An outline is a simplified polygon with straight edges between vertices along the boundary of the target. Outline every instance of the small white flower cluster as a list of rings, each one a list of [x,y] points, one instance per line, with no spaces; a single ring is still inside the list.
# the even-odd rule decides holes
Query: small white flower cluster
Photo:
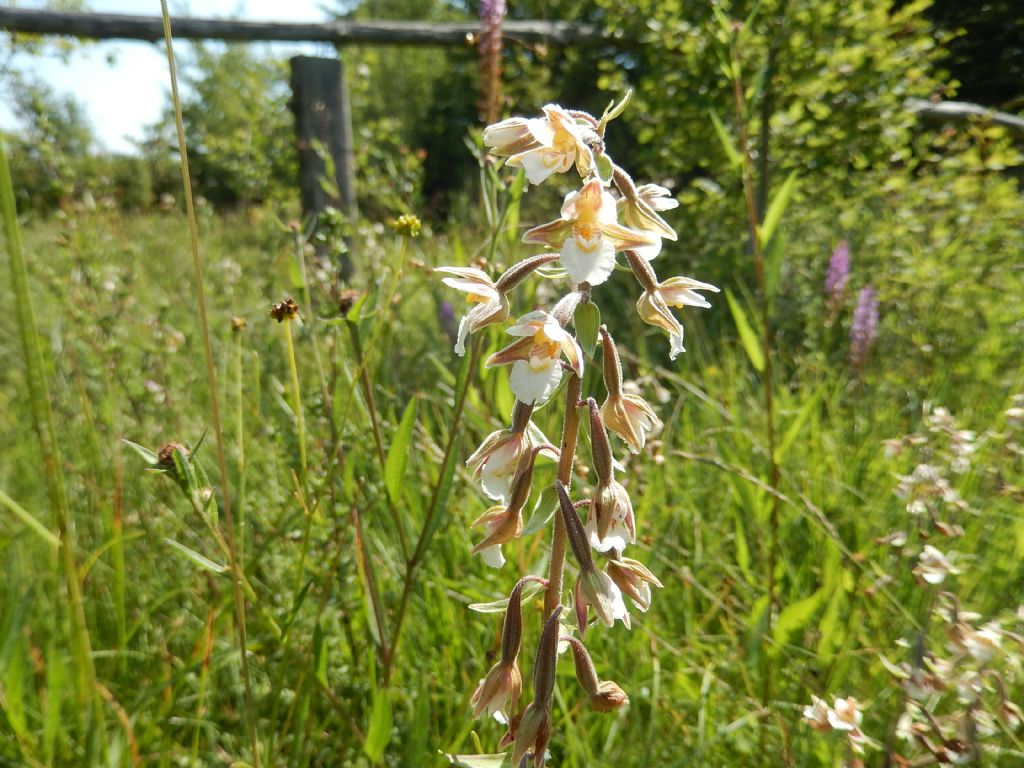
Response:
[[[1022,711],[1008,696],[1012,686],[1019,685],[1024,639],[1020,634],[1003,628],[1004,621],[992,620],[982,623],[980,614],[961,610],[953,594],[943,593],[933,612],[936,637],[920,636],[900,643],[911,658],[897,664],[881,657],[882,663],[898,682],[904,693],[904,707],[897,724],[895,735],[904,742],[904,759],[915,761],[929,757],[937,764],[975,764],[987,741],[996,738],[1005,730],[1016,731],[1021,725]],[[1022,623],[1022,616],[1019,608],[1010,622]]]
[[[470,336],[488,326],[506,324],[511,318],[510,293],[534,272],[555,280],[564,274],[572,285],[549,309],[535,308],[505,328],[514,342],[488,356],[485,367],[510,366],[510,389],[516,399],[509,427],[491,433],[466,462],[485,495],[497,502],[475,522],[485,533],[473,549],[490,567],[504,566],[503,546],[523,536],[522,512],[531,496],[535,460],[543,453],[558,461],[557,481],[539,497],[543,504],[557,500],[549,576],[545,581],[545,624],[535,662],[533,702],[519,712],[520,677],[515,660],[519,651],[520,581],[506,611],[502,658],[472,697],[475,714],[499,714],[508,722],[515,766],[530,752],[537,767],[542,764],[550,731],[550,708],[558,646],[572,647],[578,679],[594,710],[610,711],[629,701],[615,682],[599,679],[582,640],[592,616],[609,628],[617,621],[631,626],[625,597],[641,612],[651,604],[651,587],[662,585],[643,564],[622,554],[637,537],[630,492],[615,477],[623,466],[614,460],[608,432],[613,432],[637,455],[662,425],[653,408],[637,392],[626,389],[618,349],[608,329],[602,325],[593,290],[611,278],[620,254],[643,289],[636,306],[642,320],[668,332],[672,359],[683,350],[683,327],[670,308],[711,306],[700,291],[718,292],[715,286],[682,276],[659,281],[650,263],[677,234],[659,215],[678,206],[667,189],[653,184],[639,185],[605,153],[604,134],[607,124],[624,110],[628,98],[599,118],[549,103],[539,117],[506,119],[484,129],[483,144],[509,167],[522,169],[530,184],[538,185],[575,169],[579,184],[565,195],[557,218],[527,231],[521,241],[543,250],[516,263],[496,279],[476,267],[440,267],[444,283],[467,294],[472,307],[461,319],[454,351],[464,356]],[[592,462],[586,476],[592,480],[589,499],[574,501],[569,497],[581,419],[587,419]],[[565,393],[562,439],[556,448],[534,424],[532,415],[562,389]],[[566,551],[571,551],[579,569],[571,601],[576,622],[562,629],[562,577]],[[605,392],[603,404],[581,392],[586,359],[594,360],[599,344]],[[537,272],[557,261],[562,272]],[[562,631],[579,633],[567,641]]]
[[[856,699],[852,698],[836,698],[833,706],[829,706],[825,700],[812,695],[812,703],[803,709],[803,717],[813,729],[825,733],[836,731],[845,734],[851,749],[858,754],[863,754],[866,746],[873,743],[863,732],[860,727],[863,719],[863,714]]]

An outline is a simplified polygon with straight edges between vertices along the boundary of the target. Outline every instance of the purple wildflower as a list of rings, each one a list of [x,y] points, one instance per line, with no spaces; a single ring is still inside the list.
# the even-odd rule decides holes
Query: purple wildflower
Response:
[[[507,10],[505,0],[482,0],[480,8],[480,17],[481,27],[479,39],[479,47],[482,102],[481,107],[486,124],[495,123],[500,117],[502,97],[501,78],[502,32],[501,26]]]
[[[849,278],[850,260],[849,243],[845,240],[838,243],[829,260],[828,269],[824,284],[824,290],[830,301],[837,301],[845,289]]]
[[[866,361],[869,350],[877,335],[878,327],[878,306],[877,291],[869,284],[861,289],[858,294],[850,331],[850,360],[855,369],[859,369]]]

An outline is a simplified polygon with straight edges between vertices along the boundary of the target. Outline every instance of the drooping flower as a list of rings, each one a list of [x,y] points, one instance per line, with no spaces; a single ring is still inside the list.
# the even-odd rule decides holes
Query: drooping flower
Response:
[[[592,547],[602,553],[612,549],[623,550],[627,544],[635,540],[635,524],[633,508],[627,490],[614,479],[614,465],[606,431],[595,400],[589,397],[591,445],[593,461],[597,482],[590,504],[585,529]]]
[[[466,292],[468,301],[476,305],[460,321],[454,352],[461,356],[465,354],[465,341],[468,334],[493,324],[501,323],[508,319],[510,310],[506,294],[538,268],[556,259],[558,255],[540,254],[523,260],[512,266],[495,281],[480,269],[469,267],[437,267],[434,271],[452,276],[443,278],[443,282],[450,287]]]
[[[549,442],[531,420],[533,406],[517,401],[513,411],[511,428],[496,431],[487,436],[478,448],[466,461],[466,466],[480,482],[486,496],[496,500],[508,498],[516,469],[521,455],[536,446],[545,445]]]
[[[616,201],[603,187],[599,179],[586,182],[582,189],[566,196],[559,219],[529,230],[523,237],[523,242],[548,246],[559,251],[562,264],[574,282],[597,285],[606,281],[615,268],[615,254],[620,251],[654,245],[657,235],[632,230],[617,224]]]
[[[578,376],[582,376],[583,366],[583,353],[574,337],[564,329],[554,315],[542,310],[537,310],[521,317],[518,323],[507,330],[509,334],[522,339],[489,357],[487,367],[512,364],[510,386],[517,399],[527,404],[539,404],[545,401],[559,384],[562,375],[561,358],[563,354]]]
[[[803,717],[813,729],[823,732],[827,732],[833,729],[828,720],[830,709],[826,701],[816,696],[812,695],[812,701],[811,705],[805,706],[803,710]]]
[[[485,538],[471,549],[473,554],[480,554],[486,564],[495,568],[503,567],[505,560],[502,551],[502,545],[519,537],[522,532],[522,510],[530,494],[535,459],[540,450],[544,450],[546,446],[532,448],[521,453],[512,483],[507,505],[497,505],[492,507],[473,523],[472,527],[484,526],[486,533]]]
[[[605,384],[608,396],[601,408],[601,415],[607,428],[613,431],[626,442],[633,453],[638,453],[643,450],[648,433],[660,428],[661,423],[651,406],[640,396],[623,392],[622,370],[615,344],[603,325],[600,329],[603,352],[603,371]]]
[[[550,738],[552,697],[554,691],[560,630],[559,619],[563,607],[559,605],[552,612],[546,622],[538,644],[534,670],[534,700],[527,706],[517,724],[511,764],[518,767],[528,752],[532,749],[535,768],[543,767],[547,744]]]
[[[664,329],[670,336],[670,359],[674,359],[685,350],[683,344],[684,328],[671,312],[670,307],[682,308],[686,306],[709,308],[711,304],[697,291],[710,291],[718,293],[719,289],[713,285],[685,277],[673,277],[659,283],[655,274],[648,261],[634,251],[626,251],[627,260],[644,291],[637,303],[637,309],[641,317],[646,323]]]
[[[494,148],[496,154],[511,154],[506,165],[523,168],[530,183],[538,185],[555,173],[566,173],[574,164],[581,177],[587,177],[593,163],[593,155],[586,142],[586,128],[577,124],[576,120],[558,105],[550,104],[543,107],[544,118],[525,120],[525,128],[534,143],[514,153],[507,151],[514,142],[508,142],[507,138],[521,137],[521,126],[507,121],[500,131],[484,132],[484,144]]]
[[[471,703],[474,708],[474,717],[479,717],[483,714],[494,716],[502,722],[507,722],[521,694],[522,684],[521,674],[517,662],[522,633],[522,619],[521,598],[523,588],[527,582],[538,581],[546,585],[547,580],[534,576],[527,576],[519,580],[510,595],[503,623],[502,634],[501,657],[481,682],[471,698]]]
[[[625,173],[618,170],[615,178],[620,189],[624,189],[624,194],[617,202],[617,207],[625,225],[635,230],[656,236],[653,244],[636,248],[637,252],[646,259],[652,259],[660,253],[663,239],[673,241],[677,240],[677,233],[658,215],[659,211],[671,210],[679,206],[678,201],[672,198],[669,190],[657,184],[647,184],[634,188]]]
[[[576,676],[580,685],[588,696],[592,708],[600,712],[610,712],[622,707],[629,702],[628,697],[621,687],[613,681],[601,681],[598,676],[592,660],[584,644],[578,639],[570,636],[567,641],[573,653]]]
[[[617,551],[612,550],[610,558],[606,566],[606,572],[623,594],[628,596],[641,612],[647,612],[651,602],[651,585],[660,588],[664,586],[653,573],[641,563],[633,559],[620,556]]]
[[[510,311],[508,300],[486,273],[479,269],[470,267],[439,267],[434,271],[452,276],[441,280],[448,286],[468,293],[467,300],[474,305],[460,320],[457,340],[455,344],[455,352],[461,356],[465,354],[465,340],[469,334],[489,325],[501,323],[508,319]]]

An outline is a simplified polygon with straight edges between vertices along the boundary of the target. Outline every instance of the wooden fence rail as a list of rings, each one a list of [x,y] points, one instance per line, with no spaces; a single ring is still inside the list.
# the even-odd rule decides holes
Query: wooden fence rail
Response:
[[[464,45],[472,41],[480,29],[477,22],[350,21],[346,20],[300,23],[181,17],[172,18],[174,38],[256,42],[321,42],[339,45],[356,44],[377,44],[423,46],[443,46]],[[122,39],[155,42],[163,38],[162,20],[159,16],[51,11],[15,8],[0,8],[0,29],[23,33],[70,36],[91,39]],[[503,34],[507,39],[531,44],[544,43],[555,45],[594,45],[613,42],[621,46],[622,41],[611,39],[592,26],[560,21],[507,21],[502,24]]]

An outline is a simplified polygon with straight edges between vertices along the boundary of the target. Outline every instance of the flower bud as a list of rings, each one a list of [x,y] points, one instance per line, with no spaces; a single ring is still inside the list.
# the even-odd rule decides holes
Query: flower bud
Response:
[[[654,411],[646,401],[637,395],[622,393],[622,372],[619,357],[613,340],[603,325],[600,330],[603,348],[604,380],[608,396],[600,411],[605,425],[625,441],[633,453],[639,453],[644,447],[648,433],[659,428],[661,424]]]
[[[600,482],[607,482],[612,480],[614,476],[612,453],[602,418],[596,402],[593,398],[588,398],[587,402],[590,413],[590,431],[591,445],[594,468]]]
[[[528,751],[532,749],[535,768],[542,768],[547,745],[550,737],[551,723],[550,705],[543,706],[533,702],[527,706],[518,723],[512,756],[511,765],[519,767]]]
[[[567,538],[581,571],[595,570],[587,539],[586,533],[573,504],[564,486],[560,480],[556,480],[555,486]]]
[[[625,693],[617,684],[611,681],[600,681],[588,651],[581,641],[576,638],[568,638],[568,642],[573,653],[577,680],[590,699],[591,707],[599,712],[610,712],[628,703],[628,698]]]
[[[558,605],[551,613],[546,622],[539,641],[535,660],[534,673],[534,703],[546,706],[550,706],[555,684],[555,678],[558,655],[558,647],[560,635],[560,615],[563,609],[563,605]]]
[[[601,681],[597,695],[590,696],[590,703],[592,708],[597,711],[605,713],[613,711],[620,708],[629,702],[629,698],[623,689],[619,685],[612,681]]]

